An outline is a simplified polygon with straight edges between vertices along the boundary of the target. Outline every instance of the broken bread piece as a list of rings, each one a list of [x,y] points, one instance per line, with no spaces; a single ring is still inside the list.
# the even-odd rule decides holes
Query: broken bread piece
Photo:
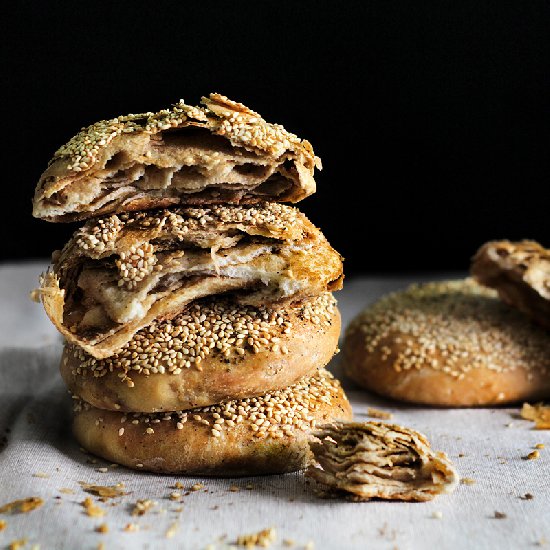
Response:
[[[44,220],[57,222],[76,221],[108,213],[148,209],[180,204],[195,205],[227,203],[241,204],[264,201],[297,202],[315,192],[314,167],[321,168],[320,160],[315,156],[310,143],[285,130],[282,126],[266,122],[258,113],[219,94],[202,97],[202,106],[189,106],[181,100],[170,108],[154,113],[132,114],[98,122],[83,129],[57,151],[38,183],[33,204],[33,215]]]
[[[233,400],[185,411],[150,413],[126,413],[98,409],[75,397],[73,431],[78,442],[88,451],[106,460],[139,470],[167,474],[220,476],[224,477],[249,476],[290,472],[305,468],[312,458],[308,443],[314,425],[352,418],[351,406],[339,382],[323,367],[314,376],[303,378],[294,385],[259,396]]]
[[[485,243],[478,251],[472,260],[471,273],[478,283],[496,290],[503,301],[521,311],[546,328],[550,330],[550,251],[534,241],[511,242],[506,240]]]
[[[432,451],[426,437],[416,431],[396,425],[372,421],[363,423],[349,422],[337,422],[318,427],[314,432],[316,439],[309,443],[317,463],[310,466],[307,471],[308,475],[330,490],[349,494],[356,500],[363,501],[375,498],[393,500],[416,501],[428,501],[440,494],[452,492],[458,484],[459,476],[450,461],[444,453]]]
[[[77,231],[61,252],[53,254],[53,270],[43,275],[38,293],[49,317],[66,339],[98,359],[112,355],[131,339],[136,332],[156,319],[170,319],[196,299],[228,292],[236,303],[257,306],[297,300],[340,289],[342,276],[342,259],[315,226],[295,208],[273,203],[257,206],[220,206],[196,208],[178,208],[114,215],[89,221]]]

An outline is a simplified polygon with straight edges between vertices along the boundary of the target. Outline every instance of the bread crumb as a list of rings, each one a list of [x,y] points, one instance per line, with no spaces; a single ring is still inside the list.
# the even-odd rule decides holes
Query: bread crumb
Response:
[[[0,532],[6,529],[7,525],[7,522],[3,520],[0,520]]]
[[[535,445],[535,448],[538,449],[544,449],[545,447],[546,446],[542,443],[539,443]]]
[[[264,548],[269,547],[276,539],[276,532],[275,528],[271,527],[258,532],[252,534],[242,535],[237,538],[236,543],[238,546],[242,546],[246,548],[253,548],[257,546]]]
[[[91,517],[103,517],[105,514],[105,510],[94,504],[91,498],[87,497],[81,504],[84,508],[87,515]]]
[[[165,534],[165,538],[170,539],[174,537],[178,529],[178,525],[177,523],[173,523],[168,529]]]
[[[233,485],[229,487],[229,491],[232,492],[239,492],[240,490],[240,489],[237,485]]]
[[[148,499],[141,499],[137,500],[131,514],[133,516],[142,516],[152,508],[157,503],[152,500]]]
[[[60,493],[67,494],[75,494],[75,491],[73,489],[67,488],[60,488],[59,491]]]
[[[182,482],[178,481],[176,481],[174,485],[174,488],[179,489],[184,489],[184,486]]]
[[[103,523],[103,524],[97,526],[95,529],[96,532],[101,533],[103,534],[108,533],[109,529],[107,524]]]
[[[531,452],[526,456],[522,458],[525,460],[534,460],[539,458],[540,456],[540,454],[538,450],[535,450]]]
[[[17,500],[6,504],[0,508],[0,513],[26,513],[31,511],[42,506],[44,502],[42,498],[36,497],[28,497],[28,498]]]
[[[283,545],[286,547],[291,547],[295,545],[295,543],[293,539],[283,539]]]
[[[8,548],[10,550],[19,550],[24,547],[27,543],[28,539],[24,538],[25,539],[20,539],[12,541],[9,545]]]
[[[508,516],[504,513],[497,511],[495,511],[494,514],[494,518],[497,519],[506,519],[507,517]]]
[[[315,546],[313,541],[309,541],[304,547],[304,550],[314,550],[314,548]]]
[[[461,483],[467,485],[472,485],[476,483],[476,482],[474,479],[465,477],[466,478],[461,478]]]
[[[106,473],[108,472],[108,468],[106,467],[99,467],[101,468],[97,468],[96,471],[100,473]]]
[[[525,500],[530,500],[534,499],[534,495],[530,494],[532,493],[527,493],[524,495],[519,497],[520,499]]]
[[[177,501],[180,500],[181,496],[181,493],[177,491],[170,492],[169,499],[173,501]]]
[[[124,484],[120,483],[111,486],[107,486],[88,484],[84,482],[78,482],[84,491],[94,495],[99,496],[104,503],[107,499],[119,497],[127,494],[124,490]],[[71,491],[68,488],[67,491]]]
[[[128,523],[123,529],[123,531],[128,532],[135,532],[139,531],[139,525],[134,523]]]
[[[389,419],[393,418],[393,414],[385,411],[380,410],[375,408],[369,407],[367,410],[367,415],[374,418],[383,419]]]
[[[443,517],[443,513],[440,511],[434,511],[432,514],[432,518],[435,519],[442,519]]]
[[[46,473],[42,472],[38,472],[33,474],[33,477],[40,478],[45,478],[43,479],[50,478],[50,475]]]
[[[192,491],[198,491],[204,488],[206,486],[202,483],[196,483],[198,484],[194,484],[190,489]]]

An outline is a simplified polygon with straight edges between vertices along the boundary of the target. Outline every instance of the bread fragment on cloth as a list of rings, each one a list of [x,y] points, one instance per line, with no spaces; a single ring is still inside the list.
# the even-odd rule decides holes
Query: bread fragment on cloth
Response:
[[[229,292],[236,303],[258,306],[299,300],[341,288],[342,259],[315,226],[295,208],[277,203],[268,203],[260,205],[175,208],[114,215],[88,221],[53,259],[53,269],[42,277],[39,293],[49,318],[70,343],[77,345],[96,358],[109,357],[129,341],[136,332],[156,319],[171,319],[193,300]]]
[[[164,207],[177,204],[248,203],[265,200],[289,202],[297,202],[315,192],[314,167],[321,168],[320,160],[315,156],[310,143],[285,130],[282,126],[266,122],[258,113],[219,94],[202,97],[202,106],[189,106],[181,100],[170,108],[154,113],[132,114],[98,122],[83,129],[58,150],[38,182],[33,203],[33,216],[53,222],[75,221],[109,213]]]
[[[396,425],[372,421],[363,423],[347,422],[338,422],[321,426],[313,432],[316,439],[309,445],[317,463],[309,467],[306,474],[333,491],[347,493],[357,500],[382,499],[412,501],[428,501],[440,494],[452,492],[457,486],[459,477],[451,462],[443,452],[433,452],[425,436],[413,430]]]
[[[496,290],[503,301],[518,309],[546,328],[550,330],[550,251],[534,241],[511,242],[506,240],[485,243],[478,251],[472,261],[471,272],[474,278],[481,284]]]

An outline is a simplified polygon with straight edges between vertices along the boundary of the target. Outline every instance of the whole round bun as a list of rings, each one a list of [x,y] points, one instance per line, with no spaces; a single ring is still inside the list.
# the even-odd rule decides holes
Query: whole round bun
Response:
[[[343,347],[344,367],[346,374],[360,385],[379,394],[407,402],[443,406],[475,406],[511,403],[523,400],[537,400],[550,396],[550,333],[531,323],[527,317],[500,301],[494,291],[482,287],[470,279],[411,286],[406,290],[389,294],[367,308],[354,319],[347,330]]]
[[[337,348],[340,329],[340,317],[335,300],[329,292],[314,298],[267,308],[239,305],[227,300],[206,300],[192,306],[173,319],[156,322],[141,331],[117,354],[99,361],[77,347],[66,345],[61,362],[61,374],[70,391],[94,406],[102,409],[137,412],[178,411],[261,394],[289,386],[327,364]]]
[[[117,412],[100,410],[80,400],[75,401],[74,431],[76,438],[85,449],[105,459],[132,468],[159,473],[182,474],[199,474],[223,476],[268,474],[294,471],[306,467],[311,457],[308,442],[311,430],[315,425],[340,420],[349,420],[352,416],[350,405],[338,381],[324,368],[315,377],[304,380],[293,386],[258,397],[232,401],[209,407],[171,413],[143,414],[136,413],[127,415]]]

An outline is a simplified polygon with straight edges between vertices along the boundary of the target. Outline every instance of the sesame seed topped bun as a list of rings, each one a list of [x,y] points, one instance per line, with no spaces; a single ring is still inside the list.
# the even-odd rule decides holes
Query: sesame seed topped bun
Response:
[[[485,244],[480,248],[473,259],[471,269],[472,276],[480,283],[497,291],[501,299],[510,305],[517,308],[550,331],[550,250],[546,249],[536,242],[532,241],[513,242],[507,241],[493,241]]]
[[[61,252],[54,254],[53,270],[42,277],[41,287],[37,293],[53,323],[69,342],[80,347],[95,358],[108,358],[128,342],[136,332],[156,319],[172,318],[196,299],[230,292],[235,303],[253,305],[269,305],[286,301],[295,301],[341,288],[342,260],[315,226],[295,208],[274,203],[263,203],[255,206],[222,206],[168,209],[108,216],[90,221],[77,231]]]
[[[187,105],[181,100],[170,108],[154,113],[132,114],[98,122],[83,129],[57,151],[38,183],[33,204],[33,216],[51,221],[75,221],[109,213],[164,207],[177,204],[248,203],[265,200],[289,202],[297,202],[315,192],[314,167],[321,167],[320,160],[315,156],[310,143],[285,130],[282,126],[269,123],[252,110],[219,94],[209,94],[199,107]]]
[[[550,396],[550,334],[533,323],[524,315],[500,301],[496,293],[479,285],[471,279],[414,285],[405,290],[389,294],[367,308],[353,320],[346,332],[343,350],[345,373],[360,385],[379,394],[408,402],[444,406],[469,406],[511,403],[523,400],[541,399]]]
[[[311,376],[330,361],[337,347],[340,330],[340,317],[332,294],[326,293],[318,297],[269,308],[238,305],[223,299],[199,301],[171,320],[155,322],[140,331],[117,354],[99,361],[72,345],[66,345],[61,363],[61,374],[70,391],[94,406],[103,409],[138,412],[177,411],[257,395],[287,387],[305,376]]]
[[[74,433],[80,444],[89,451],[105,459],[131,468],[160,473],[183,474],[199,474],[223,476],[250,475],[290,472],[306,467],[311,459],[308,443],[311,429],[318,424],[351,419],[351,407],[338,381],[324,368],[315,377],[305,379],[290,387],[257,397],[231,401],[203,408],[171,413],[145,414],[138,413],[130,414],[100,410],[80,400],[75,401]]]

